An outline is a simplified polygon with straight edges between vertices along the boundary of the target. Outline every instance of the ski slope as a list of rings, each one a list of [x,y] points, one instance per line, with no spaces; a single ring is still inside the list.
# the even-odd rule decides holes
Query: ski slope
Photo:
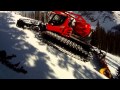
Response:
[[[27,74],[19,73],[16,72],[4,65],[0,62],[0,79],[109,79],[97,71],[94,69],[94,65],[90,62],[87,62],[85,63],[67,55],[51,47],[44,43],[43,43],[36,38],[35,39],[35,34],[31,31],[26,29],[24,30],[20,28],[16,27],[16,23],[19,18],[27,18],[16,14],[14,12],[8,11],[0,11],[0,50],[6,50],[8,55],[15,54],[16,54],[17,57],[12,59],[10,62],[14,64],[15,63],[20,62],[20,66],[23,66],[25,70],[27,70],[28,73]],[[110,54],[107,54],[107,62],[113,75],[115,75],[117,67],[120,65],[120,57],[115,56]]]

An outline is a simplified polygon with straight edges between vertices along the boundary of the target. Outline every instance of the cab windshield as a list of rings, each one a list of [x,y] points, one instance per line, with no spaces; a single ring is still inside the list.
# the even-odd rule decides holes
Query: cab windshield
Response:
[[[50,24],[57,25],[61,25],[63,22],[64,24],[64,22],[67,17],[62,15],[55,14],[51,19],[49,22]]]

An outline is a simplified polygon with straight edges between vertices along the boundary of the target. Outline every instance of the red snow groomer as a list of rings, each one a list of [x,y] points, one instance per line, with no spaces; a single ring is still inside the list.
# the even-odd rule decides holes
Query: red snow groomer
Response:
[[[83,17],[78,14],[72,13],[74,12],[60,11],[51,11],[48,15],[48,22],[45,24],[40,26],[45,28],[41,29],[43,38],[44,38],[51,43],[53,44],[51,45],[59,45],[63,48],[65,48],[72,52],[74,52],[74,54],[79,56],[84,58],[80,60],[87,61],[85,62],[92,60],[93,58],[93,54],[96,55],[97,51],[95,51],[93,47],[90,43],[91,37],[92,32],[90,24],[87,23]],[[99,61],[98,64],[99,62],[102,66],[99,68],[99,72],[110,78],[111,77],[111,73],[106,73],[110,75],[106,75],[105,71],[106,72],[107,71],[111,72],[110,71],[107,66],[107,64],[103,61],[101,61],[100,54],[97,57]],[[105,57],[104,58],[105,60]]]

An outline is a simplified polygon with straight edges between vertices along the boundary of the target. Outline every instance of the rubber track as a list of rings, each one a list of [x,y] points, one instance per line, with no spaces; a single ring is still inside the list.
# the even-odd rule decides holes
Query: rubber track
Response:
[[[42,32],[42,36],[46,43],[51,44],[51,46],[56,46],[56,47],[60,46],[62,49],[66,49],[68,52],[67,51],[67,55],[69,51],[71,53],[74,53],[74,55],[79,57],[79,59],[85,62],[87,62],[91,60],[92,58],[92,54],[84,49],[79,45],[72,41],[57,34],[49,31],[44,31],[46,32]]]

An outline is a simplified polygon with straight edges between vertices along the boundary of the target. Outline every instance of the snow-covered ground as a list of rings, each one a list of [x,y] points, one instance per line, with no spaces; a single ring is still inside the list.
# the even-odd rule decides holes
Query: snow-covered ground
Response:
[[[35,39],[35,34],[31,31],[26,29],[26,30],[16,27],[16,21],[20,18],[26,18],[9,11],[0,11],[0,50],[6,50],[8,55],[15,54],[16,54],[17,57],[12,59],[11,62],[11,63],[15,64],[14,63],[20,62],[20,66],[23,66],[25,70],[27,70],[28,73],[27,74],[19,73],[16,72],[6,66],[1,63],[0,64],[0,79],[107,79],[107,77],[106,77],[95,70],[93,65],[89,62],[85,63],[67,55],[43,43],[36,38]],[[115,74],[116,68],[119,66],[120,62],[120,58],[110,54],[107,54],[107,61],[109,66],[112,73],[113,74]]]

